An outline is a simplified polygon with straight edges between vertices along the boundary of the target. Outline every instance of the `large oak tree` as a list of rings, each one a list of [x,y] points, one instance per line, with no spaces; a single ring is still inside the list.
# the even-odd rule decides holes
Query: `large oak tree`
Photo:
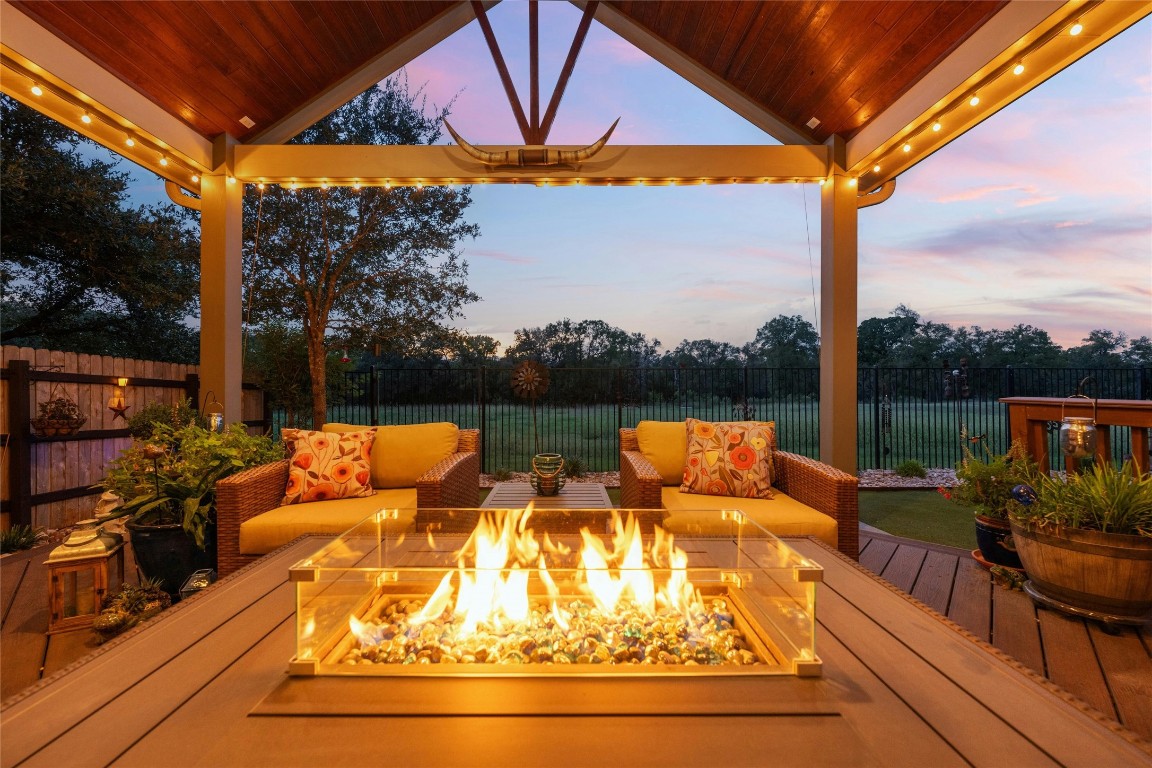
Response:
[[[263,190],[252,186],[245,192],[246,297],[252,323],[280,319],[298,322],[303,327],[311,382],[313,423],[317,427],[326,420],[326,358],[348,347],[375,349],[384,354],[408,355],[420,350],[425,340],[444,335],[448,321],[460,315],[461,306],[479,299],[467,286],[467,265],[457,248],[461,240],[478,236],[478,226],[466,222],[462,216],[471,201],[468,187],[346,187],[290,189],[272,185]],[[446,109],[429,113],[419,92],[411,93],[404,78],[394,78],[371,88],[292,140],[299,144],[404,145],[432,144],[439,138]]]

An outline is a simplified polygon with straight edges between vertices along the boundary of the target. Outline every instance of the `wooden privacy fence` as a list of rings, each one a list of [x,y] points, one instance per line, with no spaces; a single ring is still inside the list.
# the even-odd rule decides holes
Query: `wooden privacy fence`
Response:
[[[174,404],[188,398],[198,407],[200,403],[199,366],[6,346],[0,348],[0,488],[0,525],[4,530],[18,524],[51,529],[67,526],[90,517],[100,492],[91,488],[104,477],[106,465],[131,443],[126,420],[117,417],[107,404],[117,388],[117,378],[129,379],[122,391],[129,415],[150,403]],[[53,397],[53,391],[74,400],[87,420],[76,434],[41,438],[31,433],[30,420],[38,415],[37,405]],[[244,385],[241,416],[248,426],[263,429],[269,422],[262,391],[256,385]]]

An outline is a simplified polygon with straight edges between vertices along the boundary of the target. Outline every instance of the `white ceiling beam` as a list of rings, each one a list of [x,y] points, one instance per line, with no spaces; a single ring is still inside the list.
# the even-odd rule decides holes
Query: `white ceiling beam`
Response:
[[[522,183],[608,183],[664,185],[675,179],[676,183],[777,183],[797,181],[812,182],[825,178],[829,172],[830,150],[824,146],[608,146],[575,168],[492,168],[479,162],[454,145],[414,146],[238,145],[235,149],[234,175],[243,182],[298,183],[311,186],[324,181],[334,184],[348,184],[358,181],[365,184]],[[492,152],[522,149],[516,146],[482,147]],[[556,147],[552,149],[575,149],[579,147]]]
[[[255,134],[246,142],[252,144],[280,144],[289,140],[372,86],[384,79],[470,23],[476,18],[468,1],[453,6],[404,38],[395,45],[367,62],[345,77],[280,120]],[[499,0],[486,0],[485,5],[489,7],[495,6]]]
[[[782,143],[792,145],[808,145],[814,141],[813,136],[805,133],[765,108],[698,63],[658,38],[606,3],[601,3],[597,6],[595,17],[597,21],[692,84]],[[582,9],[586,3],[582,0],[570,0],[573,4]]]
[[[4,22],[0,25],[0,40],[9,56],[34,75],[50,80],[80,101],[104,113],[129,123],[142,133],[150,136],[184,156],[194,165],[210,167],[212,156],[212,143],[183,122],[168,113],[123,82],[119,78],[61,39],[5,0],[0,0],[0,13]],[[66,124],[74,123],[79,115],[48,115]],[[108,148],[131,157],[120,148]]]

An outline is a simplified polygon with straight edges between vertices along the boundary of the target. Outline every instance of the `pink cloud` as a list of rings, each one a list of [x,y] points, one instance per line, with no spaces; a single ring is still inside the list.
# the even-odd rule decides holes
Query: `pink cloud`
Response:
[[[531,257],[512,254],[501,250],[495,250],[467,248],[465,251],[465,256],[470,257],[474,256],[479,258],[507,263],[520,264],[534,264],[539,263],[539,259]]]

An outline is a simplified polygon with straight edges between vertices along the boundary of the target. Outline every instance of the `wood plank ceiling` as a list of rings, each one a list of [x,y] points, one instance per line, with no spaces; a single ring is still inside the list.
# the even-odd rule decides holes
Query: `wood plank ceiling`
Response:
[[[242,141],[285,117],[456,5],[454,0],[371,2],[367,0],[268,2],[236,0],[232,2],[89,0],[11,0],[14,5],[207,139],[226,132]],[[850,139],[1005,5],[1007,0],[843,2],[835,0],[703,1],[605,0],[607,4],[817,143],[836,133]],[[813,131],[805,126],[813,116],[821,122]],[[245,116],[256,124],[251,130],[240,122]]]

